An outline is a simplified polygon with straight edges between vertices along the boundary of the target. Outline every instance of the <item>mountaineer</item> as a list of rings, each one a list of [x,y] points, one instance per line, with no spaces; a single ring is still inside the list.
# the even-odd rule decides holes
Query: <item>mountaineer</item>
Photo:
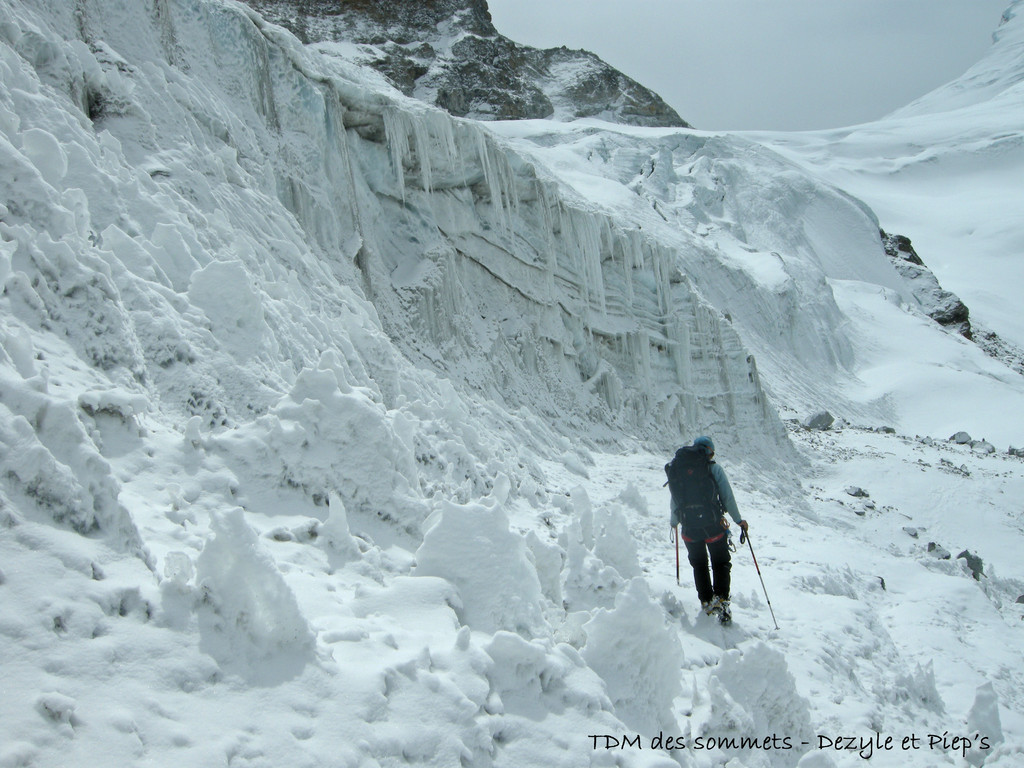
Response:
[[[681,536],[688,553],[688,560],[693,570],[695,587],[704,612],[709,615],[716,615],[723,624],[731,622],[730,593],[731,554],[726,512],[746,535],[748,524],[741,516],[725,472],[714,460],[715,452],[713,441],[708,436],[700,436],[691,445],[680,448],[665,469],[671,494],[670,521],[674,537],[678,536],[677,525],[682,527]],[[677,537],[677,577],[678,581],[678,541]]]

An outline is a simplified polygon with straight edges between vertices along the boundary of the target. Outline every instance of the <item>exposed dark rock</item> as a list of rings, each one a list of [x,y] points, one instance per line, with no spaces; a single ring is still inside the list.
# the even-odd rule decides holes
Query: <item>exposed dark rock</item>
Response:
[[[451,47],[452,58],[436,67],[423,78],[421,84],[435,91],[434,103],[455,115],[472,117],[478,119],[534,119],[551,117],[555,110],[549,96],[538,83],[545,76],[532,56],[525,53],[531,49],[523,49],[505,38],[467,36]]]
[[[407,95],[412,95],[417,80],[429,72],[429,63],[434,57],[434,50],[427,43],[409,50],[390,42],[385,48],[389,55],[378,60],[376,68],[384,74],[397,88]]]
[[[858,486],[849,486],[845,488],[845,492],[849,495],[856,498],[869,498],[869,493],[865,490]]]
[[[485,120],[548,118],[565,121],[589,116],[632,125],[689,127],[659,96],[586,51],[561,48],[542,50],[520,45],[496,32],[485,0],[245,0],[268,20],[288,28],[305,43],[344,41],[362,46],[362,62],[378,70],[406,95],[435,104],[455,115]]]
[[[949,439],[949,441],[959,444],[968,444],[972,442],[970,434],[964,431],[959,431],[953,435]]]
[[[975,323],[972,326],[972,337],[976,344],[989,356],[1000,361],[1024,376],[1024,349],[1007,342],[995,333]]]
[[[933,320],[975,342],[987,355],[1001,362],[1019,373],[1024,374],[1024,350],[1000,338],[997,334],[970,320],[968,309],[958,297],[942,288],[933,274],[918,255],[909,238],[879,230],[884,249],[899,273],[907,280],[913,294]]]
[[[827,410],[817,412],[806,419],[802,424],[805,429],[812,430],[822,431],[830,429],[834,423],[835,419]]]
[[[998,360],[1019,373],[1024,374],[1024,350],[1002,339],[995,333],[970,320],[968,309],[957,296],[941,288],[937,279],[924,263],[914,248],[909,238],[879,230],[884,249],[898,271],[908,282],[912,293],[933,320],[975,342],[988,356]]]
[[[886,252],[890,257],[896,257],[909,262],[921,266],[925,265],[918,255],[912,245],[911,241],[908,237],[896,234],[890,235],[882,230],[881,234]]]
[[[929,542],[927,545],[927,551],[938,559],[947,560],[951,559],[951,553],[943,547],[934,542]]]
[[[973,576],[976,580],[980,580],[981,576],[984,575],[983,566],[983,559],[966,550],[957,555],[957,559],[964,559]]]
[[[885,252],[890,258],[897,270],[908,282],[914,295],[931,318],[940,324],[955,331],[969,339],[973,338],[968,308],[956,295],[943,289],[934,275],[927,267],[914,249],[910,239],[902,235],[890,234],[880,229],[880,234]]]
[[[971,474],[966,465],[962,463],[959,467],[944,457],[940,459],[939,468],[947,472],[965,477],[969,477]]]

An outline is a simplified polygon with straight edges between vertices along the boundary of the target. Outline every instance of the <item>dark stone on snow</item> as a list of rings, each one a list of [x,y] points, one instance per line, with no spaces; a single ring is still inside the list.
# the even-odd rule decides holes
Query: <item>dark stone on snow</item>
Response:
[[[884,230],[880,230],[880,234],[882,238],[885,251],[892,258],[898,258],[920,266],[924,266],[924,264],[914,248],[910,239],[906,236],[897,234],[889,235]]]
[[[954,442],[958,444],[968,444],[972,442],[972,439],[968,432],[963,431],[959,431],[950,437],[949,440],[950,442]]]
[[[956,295],[943,289],[934,275],[923,262],[912,245],[910,239],[902,235],[890,234],[880,230],[883,247],[897,271],[906,279],[914,296],[928,315],[939,324],[956,332],[968,339],[972,339],[972,331],[969,319],[969,310]]]
[[[855,486],[848,486],[844,491],[849,495],[858,498],[869,498],[869,493],[862,488]]]
[[[957,559],[964,559],[972,573],[973,577],[978,581],[983,574],[983,559],[964,549],[957,557]]]
[[[1022,595],[1017,598],[1016,603],[1019,604],[1024,604],[1024,595]]]
[[[996,451],[995,447],[990,443],[983,439],[984,440],[971,441],[970,445],[971,449],[977,452],[986,454],[995,453]]]
[[[817,412],[805,420],[802,425],[805,429],[821,431],[827,430],[831,428],[835,420],[831,413],[826,410],[822,410]]]
[[[1001,338],[995,332],[973,325],[972,339],[987,355],[1003,363],[1019,373],[1024,374],[1024,349],[1008,342]]]
[[[934,542],[929,542],[927,545],[927,551],[938,559],[947,560],[951,559],[951,553],[943,547]]]

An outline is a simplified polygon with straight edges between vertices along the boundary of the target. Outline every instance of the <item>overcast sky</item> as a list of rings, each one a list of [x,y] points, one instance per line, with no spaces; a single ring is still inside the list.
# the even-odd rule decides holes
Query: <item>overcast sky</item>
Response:
[[[497,30],[518,43],[547,48],[561,45],[591,50],[612,65],[659,93],[683,118],[699,129],[756,129],[800,130],[844,126],[876,119],[961,74],[984,54],[1009,0],[487,0]]]

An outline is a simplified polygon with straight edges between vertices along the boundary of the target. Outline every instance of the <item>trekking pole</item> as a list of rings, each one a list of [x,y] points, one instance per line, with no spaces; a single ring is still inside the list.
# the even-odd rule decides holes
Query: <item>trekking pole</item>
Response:
[[[676,576],[677,586],[680,586],[680,577],[679,554],[679,538],[677,528],[673,525],[673,537],[675,544],[676,568]]]
[[[775,624],[775,629],[779,631],[779,627],[773,611],[769,597],[752,547],[749,534],[744,530],[743,534],[745,537],[751,552],[752,558],[762,586],[773,620]]]

